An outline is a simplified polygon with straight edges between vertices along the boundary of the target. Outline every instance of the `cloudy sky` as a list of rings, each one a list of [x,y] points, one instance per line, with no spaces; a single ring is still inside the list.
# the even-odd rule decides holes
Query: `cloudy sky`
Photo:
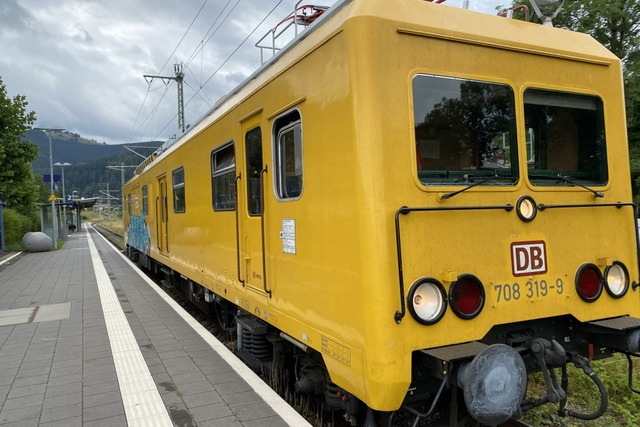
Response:
[[[186,123],[194,122],[208,110],[223,94],[228,92],[260,65],[260,54],[253,44],[294,8],[295,0],[0,0],[0,74],[10,97],[17,94],[26,95],[29,106],[38,115],[37,126],[64,128],[100,142],[115,143],[137,142],[153,139],[164,140],[177,132],[177,92],[175,84],[164,85],[159,79],[147,84],[143,74],[172,76],[174,63],[183,62],[185,77],[184,95]],[[470,9],[495,14],[496,6],[508,4],[511,0],[470,0]],[[447,0],[446,5],[460,7],[464,0]],[[337,0],[318,0],[316,4],[331,5]]]

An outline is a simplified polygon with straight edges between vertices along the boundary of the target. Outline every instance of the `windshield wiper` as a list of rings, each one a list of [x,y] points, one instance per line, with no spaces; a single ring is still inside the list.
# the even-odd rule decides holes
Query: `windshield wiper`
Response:
[[[446,200],[477,186],[491,181],[504,179],[512,181],[516,180],[519,178],[511,176],[494,174],[487,177],[476,182],[473,182],[474,178],[475,178],[473,174],[468,174],[463,177],[469,182],[473,183],[460,190],[453,192],[447,193],[441,196],[441,199]]]
[[[529,178],[540,179],[552,179],[557,180],[557,183],[561,183],[561,182],[572,185],[577,186],[586,190],[592,193],[595,197],[600,198],[604,198],[604,193],[595,190],[587,186],[580,183],[576,182],[575,178],[568,175],[558,174],[554,176],[550,175],[549,176],[545,175],[529,175]]]

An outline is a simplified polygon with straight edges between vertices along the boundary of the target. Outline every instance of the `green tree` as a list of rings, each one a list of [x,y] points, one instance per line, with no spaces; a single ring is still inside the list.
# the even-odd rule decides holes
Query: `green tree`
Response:
[[[33,111],[27,112],[27,102],[25,96],[19,95],[9,98],[4,84],[0,76],[0,189],[3,193],[8,208],[12,208],[24,215],[30,217],[34,216],[34,205],[37,201],[38,195],[38,187],[34,180],[31,163],[38,155],[38,147],[24,138],[24,134],[36,120],[36,115]]]

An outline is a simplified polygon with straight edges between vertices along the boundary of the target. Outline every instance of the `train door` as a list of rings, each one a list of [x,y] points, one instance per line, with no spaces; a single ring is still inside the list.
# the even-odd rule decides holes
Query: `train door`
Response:
[[[156,200],[156,213],[157,235],[157,243],[159,252],[165,255],[168,251],[168,214],[167,210],[168,206],[167,199],[167,186],[166,175],[158,176],[158,182],[159,194]]]
[[[245,159],[241,179],[242,186],[237,191],[244,193],[244,203],[239,203],[239,212],[243,213],[244,223],[242,237],[244,242],[243,249],[245,262],[245,283],[252,288],[266,293],[266,277],[264,253],[264,187],[266,171],[263,160],[263,151],[262,130],[260,126],[260,115],[258,114],[242,122],[242,131],[244,142]]]

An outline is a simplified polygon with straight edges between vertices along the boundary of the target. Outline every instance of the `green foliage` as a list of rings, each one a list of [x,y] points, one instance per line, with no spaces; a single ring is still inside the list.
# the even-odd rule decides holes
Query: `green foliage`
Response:
[[[22,95],[17,95],[9,99],[4,83],[0,77],[0,189],[3,193],[7,206],[15,209],[25,215],[29,215],[37,198],[37,186],[34,182],[31,163],[38,156],[38,149],[36,145],[24,139],[23,136],[36,119],[35,112],[26,112],[27,104],[26,98]]]
[[[628,367],[626,357],[621,354],[616,354],[611,358],[591,362],[591,366],[602,381],[608,393],[608,409],[601,418],[591,421],[582,421],[572,418],[558,416],[558,404],[547,404],[526,413],[523,420],[531,425],[540,426],[571,426],[607,427],[615,425],[632,427],[640,425],[640,400],[628,387]],[[599,405],[600,394],[593,382],[582,370],[568,365],[569,385],[567,408],[580,413],[593,413]],[[543,378],[539,372],[530,376],[527,397],[539,397],[547,394]],[[636,377],[634,381],[635,388],[640,386],[639,366],[635,366]],[[555,372],[560,376],[560,369]]]
[[[6,208],[3,210],[3,214],[5,233],[5,245],[7,249],[14,250],[21,250],[22,246],[21,242],[24,235],[28,232],[33,230],[33,218],[22,214],[16,210],[11,208]]]

